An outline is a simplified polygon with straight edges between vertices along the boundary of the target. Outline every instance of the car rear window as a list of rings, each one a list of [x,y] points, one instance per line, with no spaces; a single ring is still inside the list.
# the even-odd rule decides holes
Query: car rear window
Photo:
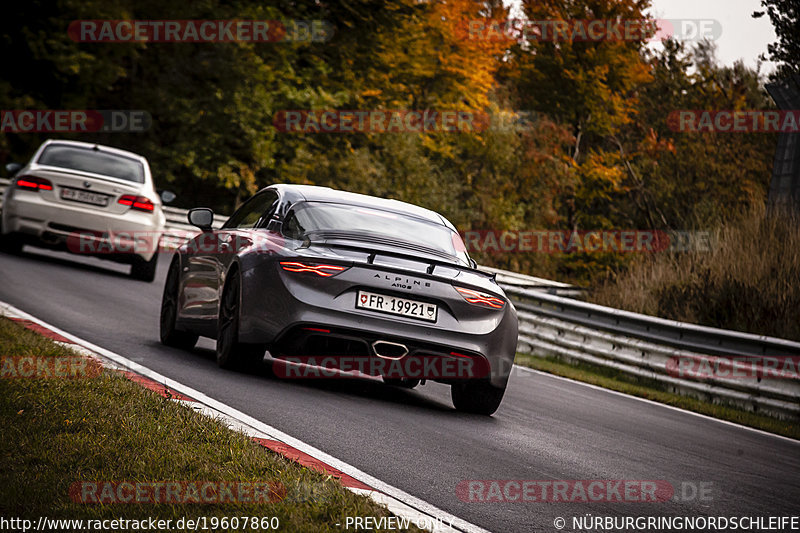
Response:
[[[102,151],[102,149],[97,150],[63,145],[54,144],[46,147],[38,160],[38,164],[93,173],[138,183],[144,183],[145,179],[143,164],[137,160],[120,155]]]
[[[446,226],[397,212],[344,204],[316,202],[304,202],[297,205],[284,224],[284,232],[293,237],[298,238],[309,232],[336,232],[356,234],[367,234],[401,241],[440,251],[457,258],[465,264],[469,264],[466,248],[459,234]]]

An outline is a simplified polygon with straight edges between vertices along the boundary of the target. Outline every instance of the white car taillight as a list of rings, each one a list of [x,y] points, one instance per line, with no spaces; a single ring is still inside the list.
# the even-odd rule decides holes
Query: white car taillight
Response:
[[[18,188],[35,191],[42,190],[53,190],[53,184],[47,179],[34,176],[25,175],[16,179],[15,185]]]
[[[124,195],[119,198],[118,203],[140,211],[153,212],[155,206],[151,200],[142,196],[128,195]]]

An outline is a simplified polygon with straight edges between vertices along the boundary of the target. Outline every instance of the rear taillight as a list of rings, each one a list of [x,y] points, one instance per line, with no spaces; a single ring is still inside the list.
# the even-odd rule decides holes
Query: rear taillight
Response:
[[[143,196],[127,195],[123,195],[118,199],[118,203],[132,208],[133,209],[149,212],[153,211],[155,206],[151,200]]]
[[[53,184],[47,179],[34,176],[25,175],[18,178],[15,183],[17,188],[36,191],[41,190],[53,190]]]
[[[504,300],[485,293],[474,290],[461,287],[454,287],[464,298],[467,302],[476,305],[497,309],[503,308],[505,304]]]
[[[325,264],[315,264],[295,262],[290,262],[280,262],[281,267],[285,270],[291,272],[296,272],[300,273],[305,272],[312,273],[322,277],[330,277],[338,274],[348,269],[349,267]]]

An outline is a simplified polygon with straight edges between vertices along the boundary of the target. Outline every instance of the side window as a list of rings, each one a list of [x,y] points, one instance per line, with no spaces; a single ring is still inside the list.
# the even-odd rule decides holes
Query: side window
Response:
[[[277,200],[277,193],[271,189],[258,194],[246,202],[237,210],[234,213],[223,226],[223,229],[239,228],[244,229],[256,227],[261,219],[267,215],[271,215]]]
[[[287,237],[293,239],[300,239],[304,234],[306,230],[303,228],[298,220],[294,210],[292,210],[286,217],[282,226],[283,234]]]

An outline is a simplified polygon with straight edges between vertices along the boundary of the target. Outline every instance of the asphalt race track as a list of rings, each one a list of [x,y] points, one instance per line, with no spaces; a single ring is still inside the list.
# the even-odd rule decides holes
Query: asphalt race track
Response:
[[[161,257],[156,282],[149,284],[128,279],[126,266],[28,248],[22,256],[0,255],[0,299],[67,331],[201,391],[361,469],[367,473],[481,527],[498,532],[555,531],[554,518],[565,517],[570,532],[572,516],[779,516],[800,513],[800,444],[542,374],[520,370],[514,372],[503,404],[492,418],[460,414],[452,408],[448,386],[430,383],[413,391],[395,389],[369,379],[285,381],[260,373],[245,374],[217,369],[213,356],[213,342],[203,338],[192,353],[163,347],[158,340],[158,315],[168,257]],[[655,503],[560,502],[556,503],[466,503],[457,498],[456,487],[461,480],[667,480],[675,489],[680,500],[683,486],[689,500]],[[702,499],[688,497],[699,484],[711,491]]]

